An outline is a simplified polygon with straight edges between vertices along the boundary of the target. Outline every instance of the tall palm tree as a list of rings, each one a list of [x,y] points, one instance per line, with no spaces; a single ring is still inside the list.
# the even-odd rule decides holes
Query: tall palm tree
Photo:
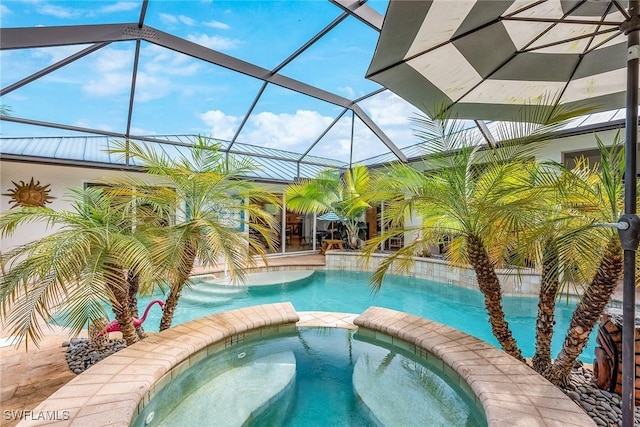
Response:
[[[359,232],[360,228],[358,224],[362,215],[369,206],[363,196],[367,193],[370,179],[368,168],[361,165],[357,165],[342,173],[337,170],[326,170],[320,173],[317,177],[290,185],[285,191],[286,203],[287,208],[297,213],[312,213],[321,214],[332,212],[342,219],[346,227],[348,244],[350,248],[357,249],[360,245]]]
[[[611,147],[607,148],[598,137],[597,142],[601,157],[599,165],[591,165],[585,160],[579,161],[576,167],[564,174],[566,191],[571,193],[568,206],[590,220],[593,226],[589,228],[585,238],[579,245],[581,251],[590,251],[590,262],[579,262],[573,266],[575,271],[581,274],[581,283],[587,283],[586,288],[573,314],[562,348],[555,361],[543,374],[550,381],[559,385],[565,384],[569,381],[571,370],[577,358],[586,344],[590,333],[597,322],[615,290],[621,277],[623,264],[621,243],[614,229],[599,224],[617,222],[622,210],[624,196],[623,191],[624,153],[617,135]]]
[[[50,321],[59,310],[58,318],[76,334],[93,320],[106,315],[103,306],[105,302],[110,303],[128,346],[138,340],[133,324],[128,299],[127,271],[136,273],[143,288],[151,285],[154,268],[147,246],[140,238],[132,233],[130,226],[131,220],[124,217],[123,211],[116,209],[111,198],[101,188],[71,189],[72,207],[71,211],[58,211],[45,207],[25,207],[9,211],[0,217],[0,230],[3,237],[14,233],[22,226],[35,223],[45,223],[56,230],[43,238],[20,246],[5,254],[8,269],[0,285],[0,307],[4,318],[11,329],[12,335],[18,338],[32,339],[36,345],[43,336],[39,319]]]
[[[266,252],[260,240],[244,229],[249,226],[269,244],[273,247],[275,222],[272,216],[262,209],[260,201],[276,205],[280,202],[273,194],[246,178],[256,172],[256,165],[248,159],[238,159],[220,151],[220,145],[199,136],[188,154],[172,158],[151,146],[139,145],[130,141],[117,142],[114,152],[137,160],[148,174],[158,176],[162,181],[162,185],[152,186],[133,177],[129,177],[117,183],[121,193],[133,195],[131,199],[136,206],[145,205],[158,212],[174,212],[176,219],[172,225],[157,228],[152,251],[157,262],[167,274],[169,290],[159,328],[164,330],[170,327],[183,288],[188,282],[196,262],[206,265],[218,265],[224,262],[232,278],[242,280],[247,267],[256,263],[252,255],[265,256]]]
[[[518,237],[534,224],[536,207],[539,202],[538,192],[531,186],[528,170],[534,162],[534,155],[551,131],[555,130],[573,113],[558,110],[542,125],[534,125],[540,117],[524,118],[499,128],[500,147],[491,146],[480,149],[480,141],[473,133],[464,131],[464,123],[454,120],[433,120],[423,117],[416,120],[417,132],[425,148],[424,172],[405,164],[393,164],[376,177],[374,186],[378,199],[386,201],[383,219],[388,231],[368,242],[364,255],[371,256],[380,243],[392,236],[412,232],[419,236],[381,262],[371,278],[372,285],[377,288],[381,286],[384,275],[393,264],[400,269],[407,269],[414,263],[412,255],[432,244],[442,243],[447,238],[451,240],[446,255],[453,264],[470,265],[474,269],[479,287],[485,298],[485,305],[494,336],[507,353],[522,361],[524,359],[505,317],[501,301],[502,291],[496,269],[510,261]],[[401,220],[407,216],[420,218],[418,226],[409,227],[402,225]]]
[[[519,255],[523,257],[521,263],[530,263],[534,260],[541,273],[541,281],[538,300],[538,310],[535,334],[535,351],[532,361],[533,368],[542,375],[552,364],[551,346],[554,330],[556,300],[561,292],[571,284],[583,282],[581,274],[585,271],[579,268],[580,264],[579,260],[592,260],[594,255],[590,250],[593,246],[585,232],[591,224],[589,220],[566,206],[572,196],[571,191],[567,191],[567,175],[563,166],[555,163],[541,163],[532,168],[532,184],[541,190],[540,208],[535,211],[539,216],[534,227],[525,231],[518,243],[517,250]]]

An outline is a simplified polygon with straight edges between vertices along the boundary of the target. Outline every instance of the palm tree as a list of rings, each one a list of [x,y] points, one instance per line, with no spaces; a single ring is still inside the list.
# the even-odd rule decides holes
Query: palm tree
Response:
[[[470,265],[474,269],[479,287],[485,298],[485,305],[494,336],[507,353],[522,361],[523,357],[504,315],[501,298],[502,292],[496,268],[506,265],[511,258],[519,236],[534,224],[536,207],[539,202],[538,191],[530,185],[529,169],[532,165],[535,152],[552,131],[573,114],[558,110],[542,125],[533,125],[540,117],[527,117],[499,128],[500,147],[491,146],[480,150],[480,141],[470,132],[464,132],[464,123],[454,120],[434,120],[424,117],[417,119],[418,134],[426,150],[423,173],[406,164],[393,164],[376,177],[374,186],[378,200],[385,200],[384,221],[388,231],[368,242],[364,255],[370,257],[380,243],[392,236],[410,232],[418,232],[418,237],[382,261],[372,276],[371,283],[376,289],[381,286],[384,275],[393,264],[400,269],[408,269],[413,263],[413,255],[432,245],[451,239],[446,256],[453,264]],[[414,227],[403,226],[400,221],[407,216],[419,218],[421,223]]]
[[[314,213],[320,215],[329,212],[335,213],[345,223],[349,248],[357,249],[360,245],[359,233],[360,229],[359,222],[362,215],[369,206],[364,197],[368,189],[370,178],[368,167],[356,165],[342,174],[337,170],[326,170],[320,173],[317,177],[290,185],[285,191],[286,203],[287,208],[298,213]]]
[[[536,211],[539,217],[535,226],[525,232],[523,238],[518,241],[518,254],[523,257],[522,264],[534,261],[541,273],[541,277],[535,335],[535,351],[532,361],[532,367],[542,375],[552,364],[551,345],[554,330],[556,300],[559,294],[571,284],[581,282],[580,259],[585,260],[593,259],[589,249],[593,247],[585,232],[591,224],[584,216],[576,215],[575,211],[565,208],[573,194],[568,189],[566,168],[558,164],[549,162],[537,165],[532,170],[532,184],[542,191],[540,199],[540,207]]]
[[[51,320],[59,309],[59,318],[76,333],[93,320],[106,316],[103,306],[106,302],[110,303],[128,346],[138,340],[133,324],[128,299],[127,271],[136,273],[143,288],[150,286],[154,269],[148,249],[144,242],[131,232],[130,219],[126,219],[122,211],[115,208],[112,199],[101,188],[72,189],[72,210],[59,212],[46,207],[25,207],[9,211],[0,218],[0,230],[3,237],[12,234],[22,226],[35,223],[44,223],[57,229],[42,239],[18,247],[5,254],[8,270],[1,280],[0,297],[2,314],[11,329],[12,335],[18,338],[32,339],[36,345],[43,336],[38,319]]]
[[[563,385],[569,381],[572,367],[587,342],[590,333],[597,322],[615,290],[622,273],[622,248],[617,234],[612,228],[599,226],[599,224],[617,222],[621,212],[623,201],[624,154],[617,135],[611,147],[607,149],[598,137],[597,142],[601,157],[600,165],[591,165],[585,160],[579,161],[575,168],[564,173],[566,191],[572,193],[569,199],[568,207],[583,215],[590,220],[593,226],[589,228],[584,238],[578,245],[580,251],[589,253],[590,262],[580,262],[573,265],[573,270],[581,274],[577,279],[590,277],[579,282],[588,284],[581,299],[574,312],[561,350],[554,363],[542,374],[554,384]]]
[[[280,201],[265,189],[245,178],[255,172],[256,166],[248,159],[237,159],[220,151],[220,145],[199,136],[188,155],[170,158],[159,150],[127,141],[117,143],[113,152],[128,156],[140,162],[148,174],[158,176],[164,185],[154,187],[131,176],[118,183],[119,192],[135,196],[130,199],[135,206],[145,205],[157,212],[173,212],[177,219],[174,224],[157,228],[152,252],[156,261],[166,273],[169,289],[159,329],[164,330],[170,327],[183,288],[188,282],[196,261],[206,265],[217,265],[224,261],[232,278],[242,280],[247,267],[255,263],[252,255],[259,254],[264,258],[266,253],[262,243],[253,234],[242,230],[248,225],[272,247],[274,237],[273,230],[276,226],[272,216],[261,208],[259,201],[277,205]]]

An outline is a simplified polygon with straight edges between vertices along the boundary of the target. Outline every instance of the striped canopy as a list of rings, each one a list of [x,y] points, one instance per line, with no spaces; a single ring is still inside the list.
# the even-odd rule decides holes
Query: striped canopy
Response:
[[[427,113],[443,107],[452,108],[460,118],[507,120],[514,117],[523,106],[560,103],[570,106],[592,106],[597,112],[625,107],[627,51],[627,38],[619,27],[627,18],[628,1],[564,0],[438,0],[416,1],[390,0],[378,44],[366,77],[383,85]]]
[[[341,221],[346,220],[346,218],[338,216],[338,215],[331,211],[317,217],[318,220],[329,221]]]

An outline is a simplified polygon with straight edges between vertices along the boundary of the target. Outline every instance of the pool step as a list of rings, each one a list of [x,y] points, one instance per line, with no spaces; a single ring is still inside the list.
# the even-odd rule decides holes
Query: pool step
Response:
[[[220,305],[225,304],[233,300],[233,298],[227,296],[203,295],[183,293],[179,301],[184,301],[195,304]]]
[[[393,426],[419,425],[423,426],[448,425],[468,425],[470,414],[467,406],[463,403],[462,399],[442,378],[432,371],[417,363],[406,359],[401,362],[398,353],[390,352],[386,355],[369,353],[359,357],[354,368],[352,381],[355,392],[369,411],[369,415],[380,425]],[[390,393],[389,390],[402,390],[402,393]]]
[[[241,294],[243,295],[247,293],[247,287],[239,285],[213,285],[206,283],[195,283],[186,289],[191,293],[197,294],[208,295],[212,294],[221,295],[237,295]]]
[[[182,399],[182,403],[178,406],[162,420],[162,425],[184,425],[186,419],[189,425],[198,426],[214,425],[218,427],[247,425],[273,406],[287,407],[293,399],[293,391],[295,386],[296,360],[293,352],[287,351],[266,356],[226,372],[212,379],[187,397]]]
[[[234,298],[242,298],[246,296],[248,292],[246,287],[242,286],[226,285],[215,285],[205,282],[200,281],[193,284],[193,285],[183,290],[181,300],[200,304],[204,303],[208,304],[217,305],[226,303],[230,301]]]
[[[230,277],[208,275],[204,275],[193,277],[194,283],[202,283],[208,286],[215,286],[225,288],[234,287],[247,287],[252,288],[285,285],[302,285],[312,282],[312,277],[315,273],[315,270],[287,270],[285,271],[270,271],[246,274],[243,282],[238,281],[238,284],[233,284]]]

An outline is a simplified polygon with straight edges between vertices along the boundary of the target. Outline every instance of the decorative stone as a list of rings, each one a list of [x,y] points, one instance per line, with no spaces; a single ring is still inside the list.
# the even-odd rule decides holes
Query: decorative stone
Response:
[[[565,393],[575,401],[579,401],[580,400],[580,396],[577,392],[573,391],[569,391]]]
[[[589,413],[591,413],[592,412],[594,408],[591,404],[584,401],[583,401],[579,403],[581,404],[581,406]]]
[[[561,387],[565,394],[582,407],[598,426],[605,426],[607,427],[621,425],[622,419],[622,412],[620,408],[621,397],[617,394],[599,389],[592,384],[594,376],[590,370],[583,368],[575,369],[574,367],[570,383],[567,387]],[[635,425],[640,425],[640,407],[636,407]]]
[[[88,368],[106,357],[126,347],[125,341],[121,339],[115,340],[108,340],[106,345],[102,347],[96,347],[90,343],[87,339],[81,338],[72,339],[65,355],[69,370],[77,374],[84,372]]]

